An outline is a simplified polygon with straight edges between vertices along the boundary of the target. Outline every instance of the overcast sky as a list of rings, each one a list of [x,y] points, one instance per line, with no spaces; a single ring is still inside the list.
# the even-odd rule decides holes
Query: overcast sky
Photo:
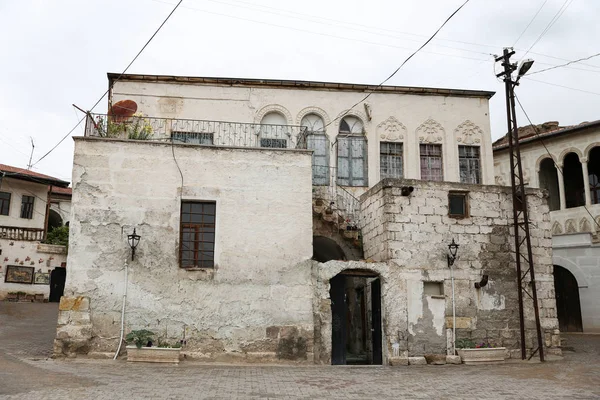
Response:
[[[464,0],[184,0],[180,7],[130,69],[128,73],[312,80],[377,84],[389,75],[414,49],[418,48]],[[72,107],[73,103],[88,110],[107,89],[106,72],[121,72],[175,5],[177,0],[0,0],[0,162],[26,168],[31,150],[30,136],[35,142],[34,162],[54,146],[83,116]],[[495,78],[492,54],[500,54],[503,47],[515,45],[518,60],[539,37],[564,4],[569,6],[526,56],[537,60],[532,72],[598,53],[600,33],[600,0],[471,0],[446,26],[434,41],[408,63],[388,84],[489,90],[498,92],[491,101],[492,138],[496,139],[506,132],[503,84]],[[517,92],[534,124],[556,119],[563,125],[599,119],[600,89],[600,56],[587,61],[537,74],[523,80]],[[68,137],[58,148],[35,166],[34,170],[70,181],[74,142]],[[106,112],[105,98],[95,111]],[[526,31],[521,35],[543,3],[542,9]],[[526,125],[526,119],[519,112],[519,125]],[[80,126],[73,135],[83,134]]]

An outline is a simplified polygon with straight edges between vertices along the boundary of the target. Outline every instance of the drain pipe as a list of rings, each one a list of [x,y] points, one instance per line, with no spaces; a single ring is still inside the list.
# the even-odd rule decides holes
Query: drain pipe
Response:
[[[112,360],[116,360],[120,352],[124,336],[124,324],[125,312],[127,292],[128,278],[128,263],[125,263],[125,277],[123,297],[121,316],[121,321],[120,338],[118,347],[116,352]]]
[[[455,301],[455,288],[454,281],[453,266],[451,263],[450,267],[451,271],[451,276],[452,298],[452,302],[453,324],[453,351],[452,356],[456,355],[456,349],[455,345],[456,341],[456,322]]]

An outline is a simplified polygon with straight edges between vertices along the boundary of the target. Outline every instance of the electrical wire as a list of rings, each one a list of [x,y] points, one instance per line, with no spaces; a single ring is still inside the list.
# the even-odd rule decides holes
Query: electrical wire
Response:
[[[514,48],[519,41],[531,25],[543,8],[547,2],[549,0],[544,0],[542,4],[537,11],[533,17],[525,28],[514,43],[512,47]]]
[[[376,86],[375,90],[382,86],[398,73],[403,66],[428,44],[432,41],[439,32],[470,0],[466,0],[454,11],[426,41],[416,50],[411,54],[385,79],[381,83]],[[330,125],[337,120],[342,118],[346,115],[355,107],[359,104],[363,102],[371,96],[375,91],[371,91],[359,101],[355,103],[348,109],[325,125],[324,125],[323,129]],[[336,141],[331,145],[335,145],[337,141],[337,137],[336,136]]]
[[[600,93],[596,92],[589,91],[581,89],[574,88],[567,86],[557,84],[549,82],[539,80],[531,78],[525,76],[521,79],[526,79],[530,81],[536,82],[548,85],[559,87],[576,91],[600,96]]]
[[[555,69],[567,66],[571,64],[576,63],[583,61],[588,60],[595,57],[600,56],[600,53],[597,53],[590,56],[571,61],[561,65],[557,65],[552,67],[536,71],[528,73],[528,76],[536,74]]]
[[[533,127],[536,132],[536,136],[533,138],[540,139],[541,143],[550,157],[557,171],[559,171],[564,181],[564,174],[562,170],[556,162],[554,158],[545,143],[537,126],[533,124],[527,113],[524,108],[517,95],[515,93],[515,98],[520,107],[528,121],[531,127]],[[598,228],[600,228],[600,224],[594,217],[589,210],[585,204],[583,206],[584,208]]]
[[[93,111],[93,110],[111,90],[115,83],[117,83],[146,48],[166,23],[181,4],[183,0],[180,0],[147,41],[141,49],[131,61],[119,76],[113,81],[109,87],[90,109],[89,112]],[[33,166],[37,164],[55,150],[66,138],[70,136],[73,131],[87,118],[87,114],[78,121],[78,122],[60,141],[32,165]]]
[[[538,37],[524,54],[521,59],[522,61],[525,57],[529,52],[543,37],[552,27],[564,13],[568,7],[569,7],[573,0],[566,0],[561,7],[547,25],[546,27]]]

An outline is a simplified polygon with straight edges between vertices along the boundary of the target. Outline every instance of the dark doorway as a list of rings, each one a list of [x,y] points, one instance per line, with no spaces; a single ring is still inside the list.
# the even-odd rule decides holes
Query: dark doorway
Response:
[[[55,228],[60,227],[64,224],[63,223],[61,216],[54,210],[50,209],[49,211],[48,218],[48,222],[47,231],[50,232]]]
[[[340,246],[333,240],[327,237],[323,236],[313,236],[313,259],[317,261],[322,263],[333,260],[347,260],[346,256],[344,252]]]
[[[548,202],[550,211],[560,210],[559,188],[558,181],[558,174],[554,162],[552,158],[545,158],[540,164],[539,178],[540,188],[548,190],[549,195]]]
[[[66,268],[62,267],[57,267],[51,272],[50,277],[50,289],[49,302],[59,302],[61,297],[63,296],[66,278]]]
[[[563,174],[566,202],[566,207],[569,208],[577,207],[585,205],[584,185],[582,169],[581,163],[577,154],[573,153],[568,153],[564,159]]]
[[[352,270],[354,271],[344,271],[330,280],[330,291],[332,318],[332,365],[361,364],[382,364],[381,295],[380,279],[373,272]]]
[[[572,273],[565,268],[555,265],[554,268],[554,277],[557,311],[557,315],[559,322],[559,327],[561,332],[583,332],[578,283]]]

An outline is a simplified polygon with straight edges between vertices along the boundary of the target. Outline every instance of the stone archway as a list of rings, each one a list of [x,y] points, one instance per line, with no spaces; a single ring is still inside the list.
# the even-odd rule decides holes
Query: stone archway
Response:
[[[333,239],[323,236],[313,236],[313,260],[320,262],[325,262],[333,260],[348,260],[343,250]]]
[[[583,330],[580,301],[578,282],[573,274],[567,269],[554,264],[554,277],[556,301],[557,315],[559,323],[560,332],[582,332]]]
[[[63,222],[62,218],[59,213],[54,210],[50,209],[49,212],[48,216],[48,220],[47,231],[49,232],[53,230],[55,228],[63,226]]]

